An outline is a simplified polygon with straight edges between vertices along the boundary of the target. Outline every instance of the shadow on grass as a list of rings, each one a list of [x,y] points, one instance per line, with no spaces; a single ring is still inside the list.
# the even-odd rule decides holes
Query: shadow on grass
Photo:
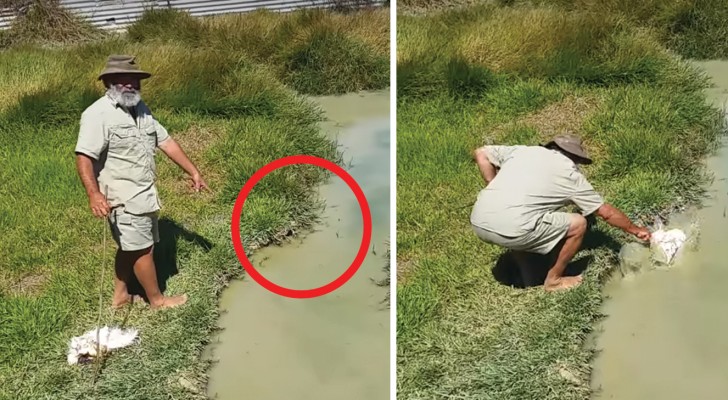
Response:
[[[516,263],[512,251],[508,250],[499,257],[491,271],[495,279],[502,284],[518,288],[527,288],[542,285],[549,269],[555,262],[558,252],[562,246],[557,246],[553,252],[547,255],[529,254],[527,264],[533,269],[524,274]],[[590,229],[584,237],[580,251],[605,247],[614,252],[618,252],[622,245],[613,237],[600,230]],[[567,265],[564,276],[575,276],[584,272],[594,259],[590,254],[581,258],[578,252],[575,259]],[[595,222],[594,217],[588,217],[588,223],[591,228]]]
[[[213,246],[212,242],[197,234],[188,230],[169,218],[163,217],[158,222],[160,242],[155,244],[153,255],[157,273],[158,284],[162,293],[166,291],[168,280],[179,272],[177,260],[177,251],[179,239],[194,243],[200,247],[206,252],[210,251]],[[148,301],[142,288],[136,277],[132,274],[131,280],[128,284],[129,293],[139,295]]]
[[[23,96],[15,107],[7,111],[0,117],[5,121],[12,121],[16,123],[24,123],[28,125],[43,126],[63,126],[77,124],[82,112],[102,95],[91,86],[79,86],[63,87],[59,85],[51,84],[48,88]]]

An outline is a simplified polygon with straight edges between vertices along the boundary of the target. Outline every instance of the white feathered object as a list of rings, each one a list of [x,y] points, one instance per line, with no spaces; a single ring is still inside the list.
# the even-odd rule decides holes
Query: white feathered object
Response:
[[[658,249],[662,253],[658,260],[666,264],[670,264],[677,253],[687,240],[687,235],[682,230],[678,229],[665,230],[661,221],[656,218],[656,223],[655,223],[657,230],[651,234],[651,242],[652,246]]]
[[[109,352],[116,349],[126,347],[137,342],[138,332],[136,329],[129,329],[111,328],[105,326],[98,331],[101,352]],[[80,336],[74,337],[70,340],[67,360],[70,365],[78,364],[79,360],[84,360],[96,357],[97,347],[97,328],[89,331]]]

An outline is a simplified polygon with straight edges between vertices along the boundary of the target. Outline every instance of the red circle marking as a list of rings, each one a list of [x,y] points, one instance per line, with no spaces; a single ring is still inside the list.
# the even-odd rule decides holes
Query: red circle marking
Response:
[[[327,294],[339,288],[351,278],[357,271],[366,257],[371,239],[372,231],[371,213],[365,195],[353,177],[338,165],[325,159],[308,155],[295,155],[278,159],[269,163],[254,173],[241,189],[233,207],[231,225],[232,243],[238,258],[246,272],[259,284],[270,291],[279,295],[292,298],[312,298]],[[308,164],[324,168],[336,174],[348,185],[355,195],[362,212],[363,224],[363,231],[361,244],[354,260],[345,272],[330,283],[314,289],[292,289],[280,286],[270,281],[258,272],[249,260],[243,247],[240,235],[240,222],[243,206],[253,187],[266,175],[282,167],[297,164]]]

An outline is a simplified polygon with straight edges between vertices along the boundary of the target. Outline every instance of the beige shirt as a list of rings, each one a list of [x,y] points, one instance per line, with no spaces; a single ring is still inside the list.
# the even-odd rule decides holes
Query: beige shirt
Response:
[[[536,225],[546,213],[553,212],[568,204],[574,204],[586,215],[592,214],[605,202],[581,173],[574,162],[559,152],[540,146],[486,146],[490,162],[500,169],[495,178],[479,193],[470,217],[472,224],[486,230],[508,237],[517,237],[534,229]]]
[[[103,96],[84,111],[81,117],[80,129],[75,151],[86,155],[96,160],[94,166],[101,192],[108,190],[107,199],[111,207],[123,206],[128,213],[141,214],[157,211],[162,207],[155,184],[156,178],[156,166],[154,158],[156,148],[169,137],[167,130],[155,120],[147,106],[141,101],[136,107],[137,121],[126,111],[108,96]]]

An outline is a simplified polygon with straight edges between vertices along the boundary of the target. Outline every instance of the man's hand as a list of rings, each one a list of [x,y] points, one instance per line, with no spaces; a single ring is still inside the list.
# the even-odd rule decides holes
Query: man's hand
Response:
[[[93,168],[93,159],[85,154],[78,153],[76,162],[78,172],[89,199],[89,205],[93,213],[96,217],[101,218],[108,216],[111,210],[111,209],[104,194],[99,190],[98,183],[95,176]]]
[[[201,176],[199,172],[192,174],[192,187],[195,191],[196,192],[200,192],[200,190],[205,189],[209,189],[206,183]]]
[[[107,217],[111,210],[109,205],[106,199],[102,193],[96,192],[89,197],[90,207],[93,213],[96,217],[100,218]]]
[[[633,233],[634,236],[643,241],[649,241],[651,237],[651,233],[650,232],[647,228],[643,227],[637,227]]]

